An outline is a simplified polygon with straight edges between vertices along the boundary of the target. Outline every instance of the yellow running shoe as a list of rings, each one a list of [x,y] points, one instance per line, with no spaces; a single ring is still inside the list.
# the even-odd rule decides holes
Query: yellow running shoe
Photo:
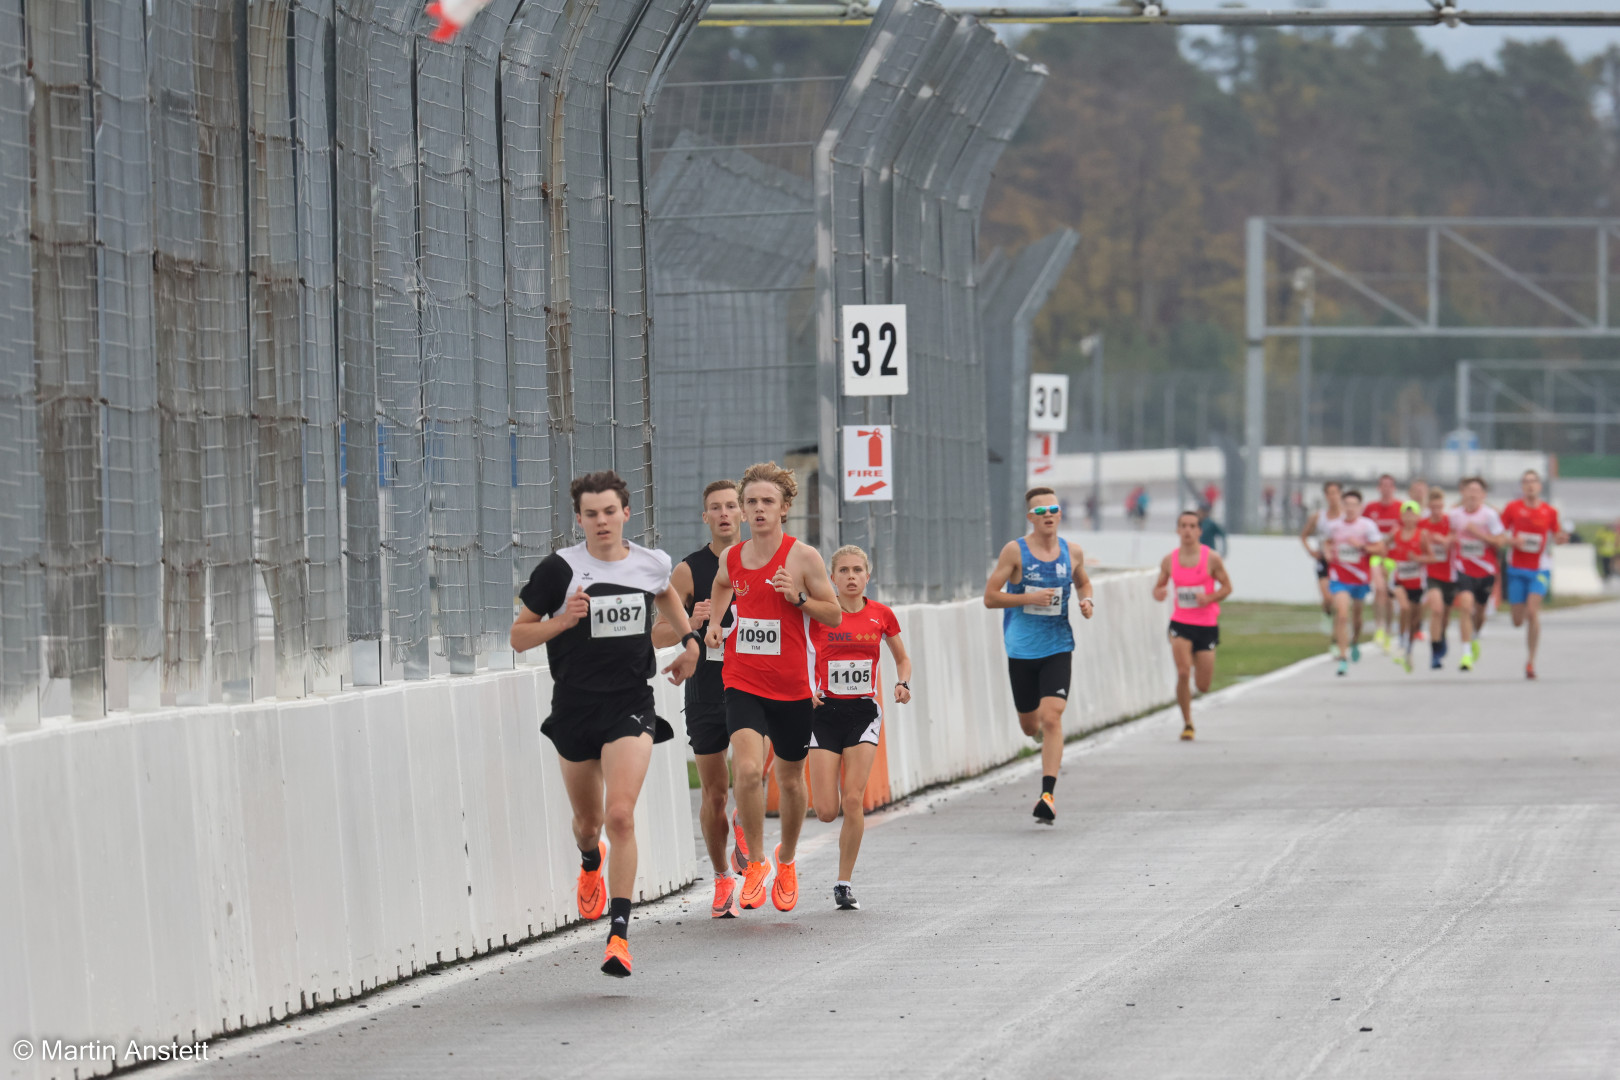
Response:
[[[1195,738],[1195,728],[1190,724],[1185,726],[1180,736],[1181,741],[1193,741]]]

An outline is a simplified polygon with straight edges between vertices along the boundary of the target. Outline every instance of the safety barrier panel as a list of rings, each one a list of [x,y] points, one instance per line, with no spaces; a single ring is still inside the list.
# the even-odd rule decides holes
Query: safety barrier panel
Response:
[[[577,855],[570,837],[571,814],[551,745],[538,730],[550,700],[551,678],[542,666],[446,678],[297,701],[165,710],[32,731],[0,739],[0,1027],[8,1046],[19,1037],[149,1043],[190,1042],[354,996],[442,962],[499,948],[573,921]],[[695,877],[694,839],[683,747],[676,741],[657,747],[636,817],[640,855],[635,897],[648,900],[683,886]],[[7,1053],[0,1077],[69,1076],[85,1062],[19,1062]]]

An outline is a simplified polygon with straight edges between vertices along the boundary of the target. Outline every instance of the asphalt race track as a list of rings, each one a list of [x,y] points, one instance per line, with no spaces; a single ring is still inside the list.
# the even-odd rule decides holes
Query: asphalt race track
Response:
[[[147,1074],[237,1077],[812,1077],[1614,1077],[1620,1070],[1620,606],[1612,602],[1548,617],[1538,683],[1522,679],[1522,638],[1497,616],[1476,672],[1403,673],[1371,648],[1346,679],[1318,661],[1243,687],[1201,714],[1199,742],[1178,743],[1179,720],[1162,715],[1069,749],[1054,829],[1031,823],[1038,783],[1029,761],[872,817],[855,882],[864,911],[841,914],[830,904],[837,824],[807,826],[798,910],[711,921],[707,879],[680,896],[640,908],[631,935],[637,974],[622,982],[598,974],[605,924],[581,928],[258,1034],[213,1044],[210,1065],[165,1067]]]

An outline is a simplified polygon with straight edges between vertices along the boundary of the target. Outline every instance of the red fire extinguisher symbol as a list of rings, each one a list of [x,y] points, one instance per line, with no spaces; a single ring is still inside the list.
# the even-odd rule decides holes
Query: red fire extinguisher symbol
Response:
[[[869,431],[857,430],[858,437],[868,439],[868,466],[876,468],[881,467],[883,463],[882,433],[877,428]]]

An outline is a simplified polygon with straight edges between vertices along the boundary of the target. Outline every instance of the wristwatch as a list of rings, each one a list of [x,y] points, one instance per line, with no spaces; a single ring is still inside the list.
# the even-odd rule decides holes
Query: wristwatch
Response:
[[[798,595],[798,599],[794,606],[802,608],[807,603],[808,599],[807,594],[801,590]]]
[[[680,643],[683,648],[689,640],[697,644],[701,653],[704,648],[704,641],[701,635],[694,631],[689,631],[680,639]]]

